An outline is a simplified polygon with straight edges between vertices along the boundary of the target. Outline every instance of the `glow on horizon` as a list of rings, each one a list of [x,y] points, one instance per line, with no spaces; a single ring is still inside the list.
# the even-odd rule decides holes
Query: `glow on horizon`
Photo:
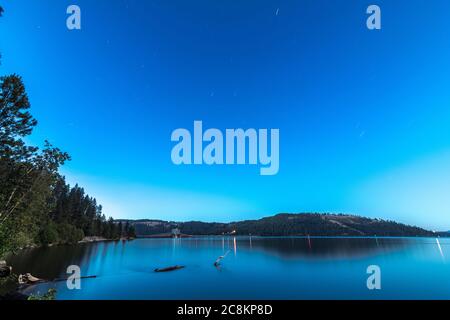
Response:
[[[362,184],[355,190],[349,205],[359,212],[364,213],[372,217],[388,218],[437,231],[445,231],[450,230],[450,151],[441,153],[421,159],[392,170],[385,172]]]
[[[256,208],[245,202],[212,193],[200,192],[178,189],[171,189],[147,185],[131,183],[125,183],[78,174],[74,175],[66,172],[66,180],[72,187],[77,183],[84,188],[86,193],[96,198],[98,203],[102,205],[104,215],[119,219],[150,219],[176,221],[199,220],[207,222],[225,222],[241,220],[242,216],[254,214]]]
[[[343,205],[336,204],[335,208],[347,208],[336,210],[313,207],[308,208],[290,207],[271,211],[251,201],[245,201],[245,195],[238,199],[217,194],[177,189],[171,189],[138,184],[109,181],[77,174],[66,173],[67,181],[72,185],[78,183],[85,188],[88,194],[95,195],[99,203],[103,205],[105,214],[118,218],[143,219],[156,219],[176,221],[199,220],[209,222],[228,222],[249,219],[255,219],[283,212],[295,213],[300,212],[322,212],[355,214],[369,217],[395,220],[399,222],[414,225],[436,231],[444,231],[450,228],[450,198],[447,191],[450,190],[450,152],[445,152],[407,164],[395,169],[381,174],[362,183],[355,188]]]

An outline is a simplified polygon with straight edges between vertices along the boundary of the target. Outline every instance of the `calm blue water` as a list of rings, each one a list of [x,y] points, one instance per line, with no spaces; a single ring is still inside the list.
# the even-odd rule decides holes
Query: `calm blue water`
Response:
[[[30,287],[27,292],[45,292],[50,287],[57,288],[57,299],[450,299],[450,239],[439,239],[439,243],[433,238],[314,238],[202,237],[186,239],[140,239],[129,242],[109,242],[37,249],[26,251],[10,260],[16,272],[29,272],[38,277],[49,279],[66,276],[66,267],[73,264],[81,266],[82,275],[98,275],[96,279],[83,280],[81,290],[68,290],[65,282]],[[371,291],[367,289],[366,282],[368,277],[366,270],[369,265],[378,265],[381,269],[381,290]],[[154,273],[153,269],[172,265],[185,265],[185,269],[167,273]],[[219,269],[212,265],[217,257],[228,252]]]

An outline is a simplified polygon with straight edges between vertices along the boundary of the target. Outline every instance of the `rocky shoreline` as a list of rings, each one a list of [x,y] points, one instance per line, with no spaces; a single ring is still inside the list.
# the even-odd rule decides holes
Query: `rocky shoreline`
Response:
[[[28,300],[29,296],[22,293],[20,287],[18,283],[18,276],[13,273],[13,268],[6,263],[8,262],[4,260],[0,260],[0,301],[5,300]],[[127,238],[109,239],[102,237],[93,236],[91,237],[85,237],[76,244],[83,244],[103,242],[118,241],[131,241],[136,238]],[[30,245],[21,249],[22,250],[32,249],[42,247],[37,245]],[[45,246],[50,247],[56,246],[65,245],[60,243],[59,243],[51,244]]]

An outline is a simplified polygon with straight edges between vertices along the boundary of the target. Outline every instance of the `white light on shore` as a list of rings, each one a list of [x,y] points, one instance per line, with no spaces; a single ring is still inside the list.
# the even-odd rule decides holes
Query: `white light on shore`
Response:
[[[442,258],[443,259],[445,259],[440,243],[438,238],[436,238],[436,242],[438,246],[439,251]]]

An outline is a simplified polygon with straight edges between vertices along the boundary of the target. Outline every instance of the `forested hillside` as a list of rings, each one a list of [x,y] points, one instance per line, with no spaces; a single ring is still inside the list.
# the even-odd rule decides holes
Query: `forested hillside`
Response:
[[[195,221],[189,222],[171,222],[156,220],[142,220],[133,222],[138,236],[145,236],[164,233],[170,233],[173,228],[179,228],[181,233],[189,235],[219,235],[223,234],[244,235],[273,236],[373,236],[431,236],[436,235],[432,232],[424,229],[395,222],[361,217],[353,215],[335,214],[322,214],[303,213],[299,214],[281,214],[257,220],[251,220],[228,223],[208,223]]]

